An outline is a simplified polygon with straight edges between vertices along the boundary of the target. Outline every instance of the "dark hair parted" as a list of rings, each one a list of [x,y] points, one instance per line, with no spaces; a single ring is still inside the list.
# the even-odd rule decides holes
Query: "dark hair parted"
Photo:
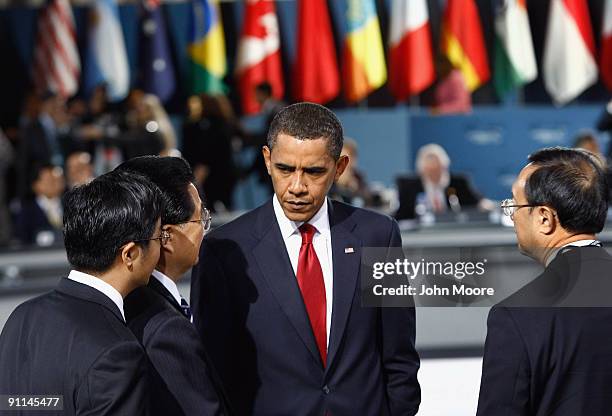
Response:
[[[530,155],[528,159],[537,169],[528,177],[525,187],[525,192],[528,203],[534,205],[545,205],[555,209],[562,227],[570,232],[591,234],[598,233],[603,229],[606,220],[608,204],[608,186],[605,174],[601,167],[600,162],[589,152],[578,149],[555,147],[540,150]]]
[[[142,156],[131,159],[121,164],[116,170],[125,170],[144,175],[159,187],[161,191],[162,201],[162,210],[161,221],[162,225],[169,224],[177,224],[190,219],[194,212],[195,206],[189,193],[188,188],[189,184],[193,184],[197,188],[193,174],[188,162],[179,157]]]
[[[328,147],[330,155],[337,161],[340,156],[343,144],[343,131],[341,123],[333,112],[325,107],[317,104],[307,102],[303,102],[287,106],[277,113],[270,126],[267,138],[267,145],[271,152],[279,134],[283,134],[291,136],[299,140],[309,140],[323,138],[328,139]]]
[[[68,259],[71,265],[79,271],[88,272],[105,272],[111,267],[123,245],[133,241],[151,239],[161,215],[160,189],[145,177],[131,172],[114,171],[103,175],[86,184],[75,188],[64,195],[63,200],[64,241]],[[150,241],[137,243],[146,248]]]

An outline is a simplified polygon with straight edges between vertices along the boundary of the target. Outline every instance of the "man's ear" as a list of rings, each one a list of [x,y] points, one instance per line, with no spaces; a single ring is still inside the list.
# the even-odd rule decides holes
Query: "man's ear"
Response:
[[[134,265],[143,254],[142,251],[142,247],[133,242],[130,242],[123,246],[120,253],[122,262],[129,270],[133,270]]]
[[[334,181],[337,181],[338,179],[343,173],[348,165],[349,161],[349,156],[347,155],[341,155],[337,161],[336,162],[336,172],[334,177]]]
[[[553,234],[556,230],[557,225],[557,216],[555,211],[548,207],[544,206],[534,207],[535,210],[537,224],[539,229],[542,234],[547,235]]]
[[[263,146],[262,148],[262,152],[266,166],[268,174],[271,175],[271,151],[268,146]]]
[[[170,236],[166,243],[161,246],[161,253],[166,252],[172,255],[176,251],[176,247],[174,245],[176,242],[178,237],[176,237],[177,231],[176,233],[175,229],[180,226],[176,225],[165,225],[161,227],[162,232],[166,230]]]

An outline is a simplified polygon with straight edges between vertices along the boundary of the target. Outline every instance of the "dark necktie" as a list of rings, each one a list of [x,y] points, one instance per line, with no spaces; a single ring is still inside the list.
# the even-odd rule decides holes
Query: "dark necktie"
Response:
[[[191,310],[189,305],[185,299],[181,297],[181,309],[183,314],[190,320],[191,320],[192,315],[191,314]]]
[[[321,266],[312,243],[316,229],[312,225],[305,223],[299,228],[302,238],[302,242],[299,254],[297,273],[297,277],[298,283],[316,341],[322,360],[324,366],[326,365],[327,347],[326,318],[326,298],[324,280]]]

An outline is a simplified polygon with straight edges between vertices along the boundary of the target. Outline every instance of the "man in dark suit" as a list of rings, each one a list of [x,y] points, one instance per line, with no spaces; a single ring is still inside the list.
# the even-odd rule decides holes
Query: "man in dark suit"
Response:
[[[491,202],[480,195],[465,175],[459,174],[451,174],[449,170],[450,160],[445,150],[437,144],[432,143],[424,146],[419,149],[416,160],[416,166],[417,176],[399,176],[396,181],[398,189],[400,206],[395,216],[399,219],[412,219],[416,217],[416,207],[422,204],[424,209],[435,214],[443,214],[447,212],[457,212],[464,208],[478,208],[487,209],[491,207]]]
[[[30,184],[31,192],[22,202],[16,217],[15,230],[16,236],[22,244],[35,244],[48,245],[54,242],[61,242],[62,216],[62,208],[61,197],[65,189],[65,182],[62,167],[46,164],[32,166],[30,173]]]
[[[324,107],[309,103],[298,103],[281,110],[273,120],[263,155],[276,192],[271,201],[213,232],[203,240],[199,264],[192,274],[192,303],[195,323],[220,373],[230,400],[239,415],[415,415],[420,402],[420,391],[417,379],[419,359],[414,347],[415,325],[414,308],[366,308],[361,306],[360,266],[362,247],[401,247],[401,239],[397,224],[389,217],[328,200],[326,194],[345,168],[349,158],[340,155],[343,139],[342,127],[334,114]]]
[[[195,186],[191,169],[184,159],[173,157],[144,156],[129,160],[116,168],[145,175],[160,188],[163,204],[161,220],[163,231],[169,233],[170,239],[162,248],[159,261],[147,286],[136,289],[125,300],[126,316],[129,327],[143,345],[153,367],[151,373],[151,413],[162,415],[213,415],[228,414],[219,382],[198,334],[190,320],[191,314],[189,306],[178,290],[177,283],[198,261],[200,247],[204,234],[210,227],[210,214],[204,206]]]
[[[161,242],[165,237],[161,235],[159,190],[143,176],[115,172],[103,176],[66,194],[64,201],[64,223],[65,243],[68,260],[74,268],[67,278],[63,278],[54,291],[21,304],[11,314],[0,336],[0,395],[63,395],[63,415],[141,415],[146,413],[147,386],[146,382],[147,362],[143,349],[124,322],[123,298],[135,288],[146,284],[153,269],[158,262]]]
[[[608,187],[599,161],[586,151],[550,147],[529,156],[530,163],[521,171],[512,188],[513,198],[502,203],[505,213],[513,219],[520,251],[545,266],[545,271],[532,282],[493,308],[489,315],[478,410],[480,416],[574,415],[609,416],[612,405],[612,366],[609,349],[612,344],[612,279],[612,257],[602,248],[595,235],[601,231],[605,223],[608,204]]]

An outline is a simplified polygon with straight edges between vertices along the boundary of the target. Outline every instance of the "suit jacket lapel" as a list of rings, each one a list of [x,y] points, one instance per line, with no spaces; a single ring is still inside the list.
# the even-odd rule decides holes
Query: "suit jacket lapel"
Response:
[[[361,241],[353,235],[352,231],[356,224],[339,209],[331,201],[329,205],[332,242],[333,276],[333,299],[332,320],[328,350],[327,369],[331,368],[331,366],[340,346],[352,304],[360,270],[361,248]],[[346,253],[345,248],[352,248],[353,252]]]
[[[88,301],[96,303],[108,309],[124,324],[126,323],[116,304],[108,297],[99,291],[84,284],[66,278],[62,278],[57,287],[56,290],[62,293]]]
[[[311,326],[301,295],[278,224],[275,217],[271,201],[262,207],[255,226],[255,233],[259,236],[260,240],[253,250],[256,261],[268,285],[276,300],[309,351],[318,364],[322,367],[322,363]]]
[[[153,276],[151,276],[148,284],[149,288],[150,288],[159,294],[164,297],[164,299],[170,303],[175,309],[180,312],[183,317],[184,315],[181,306],[177,302],[173,295],[166,289],[166,287]]]

